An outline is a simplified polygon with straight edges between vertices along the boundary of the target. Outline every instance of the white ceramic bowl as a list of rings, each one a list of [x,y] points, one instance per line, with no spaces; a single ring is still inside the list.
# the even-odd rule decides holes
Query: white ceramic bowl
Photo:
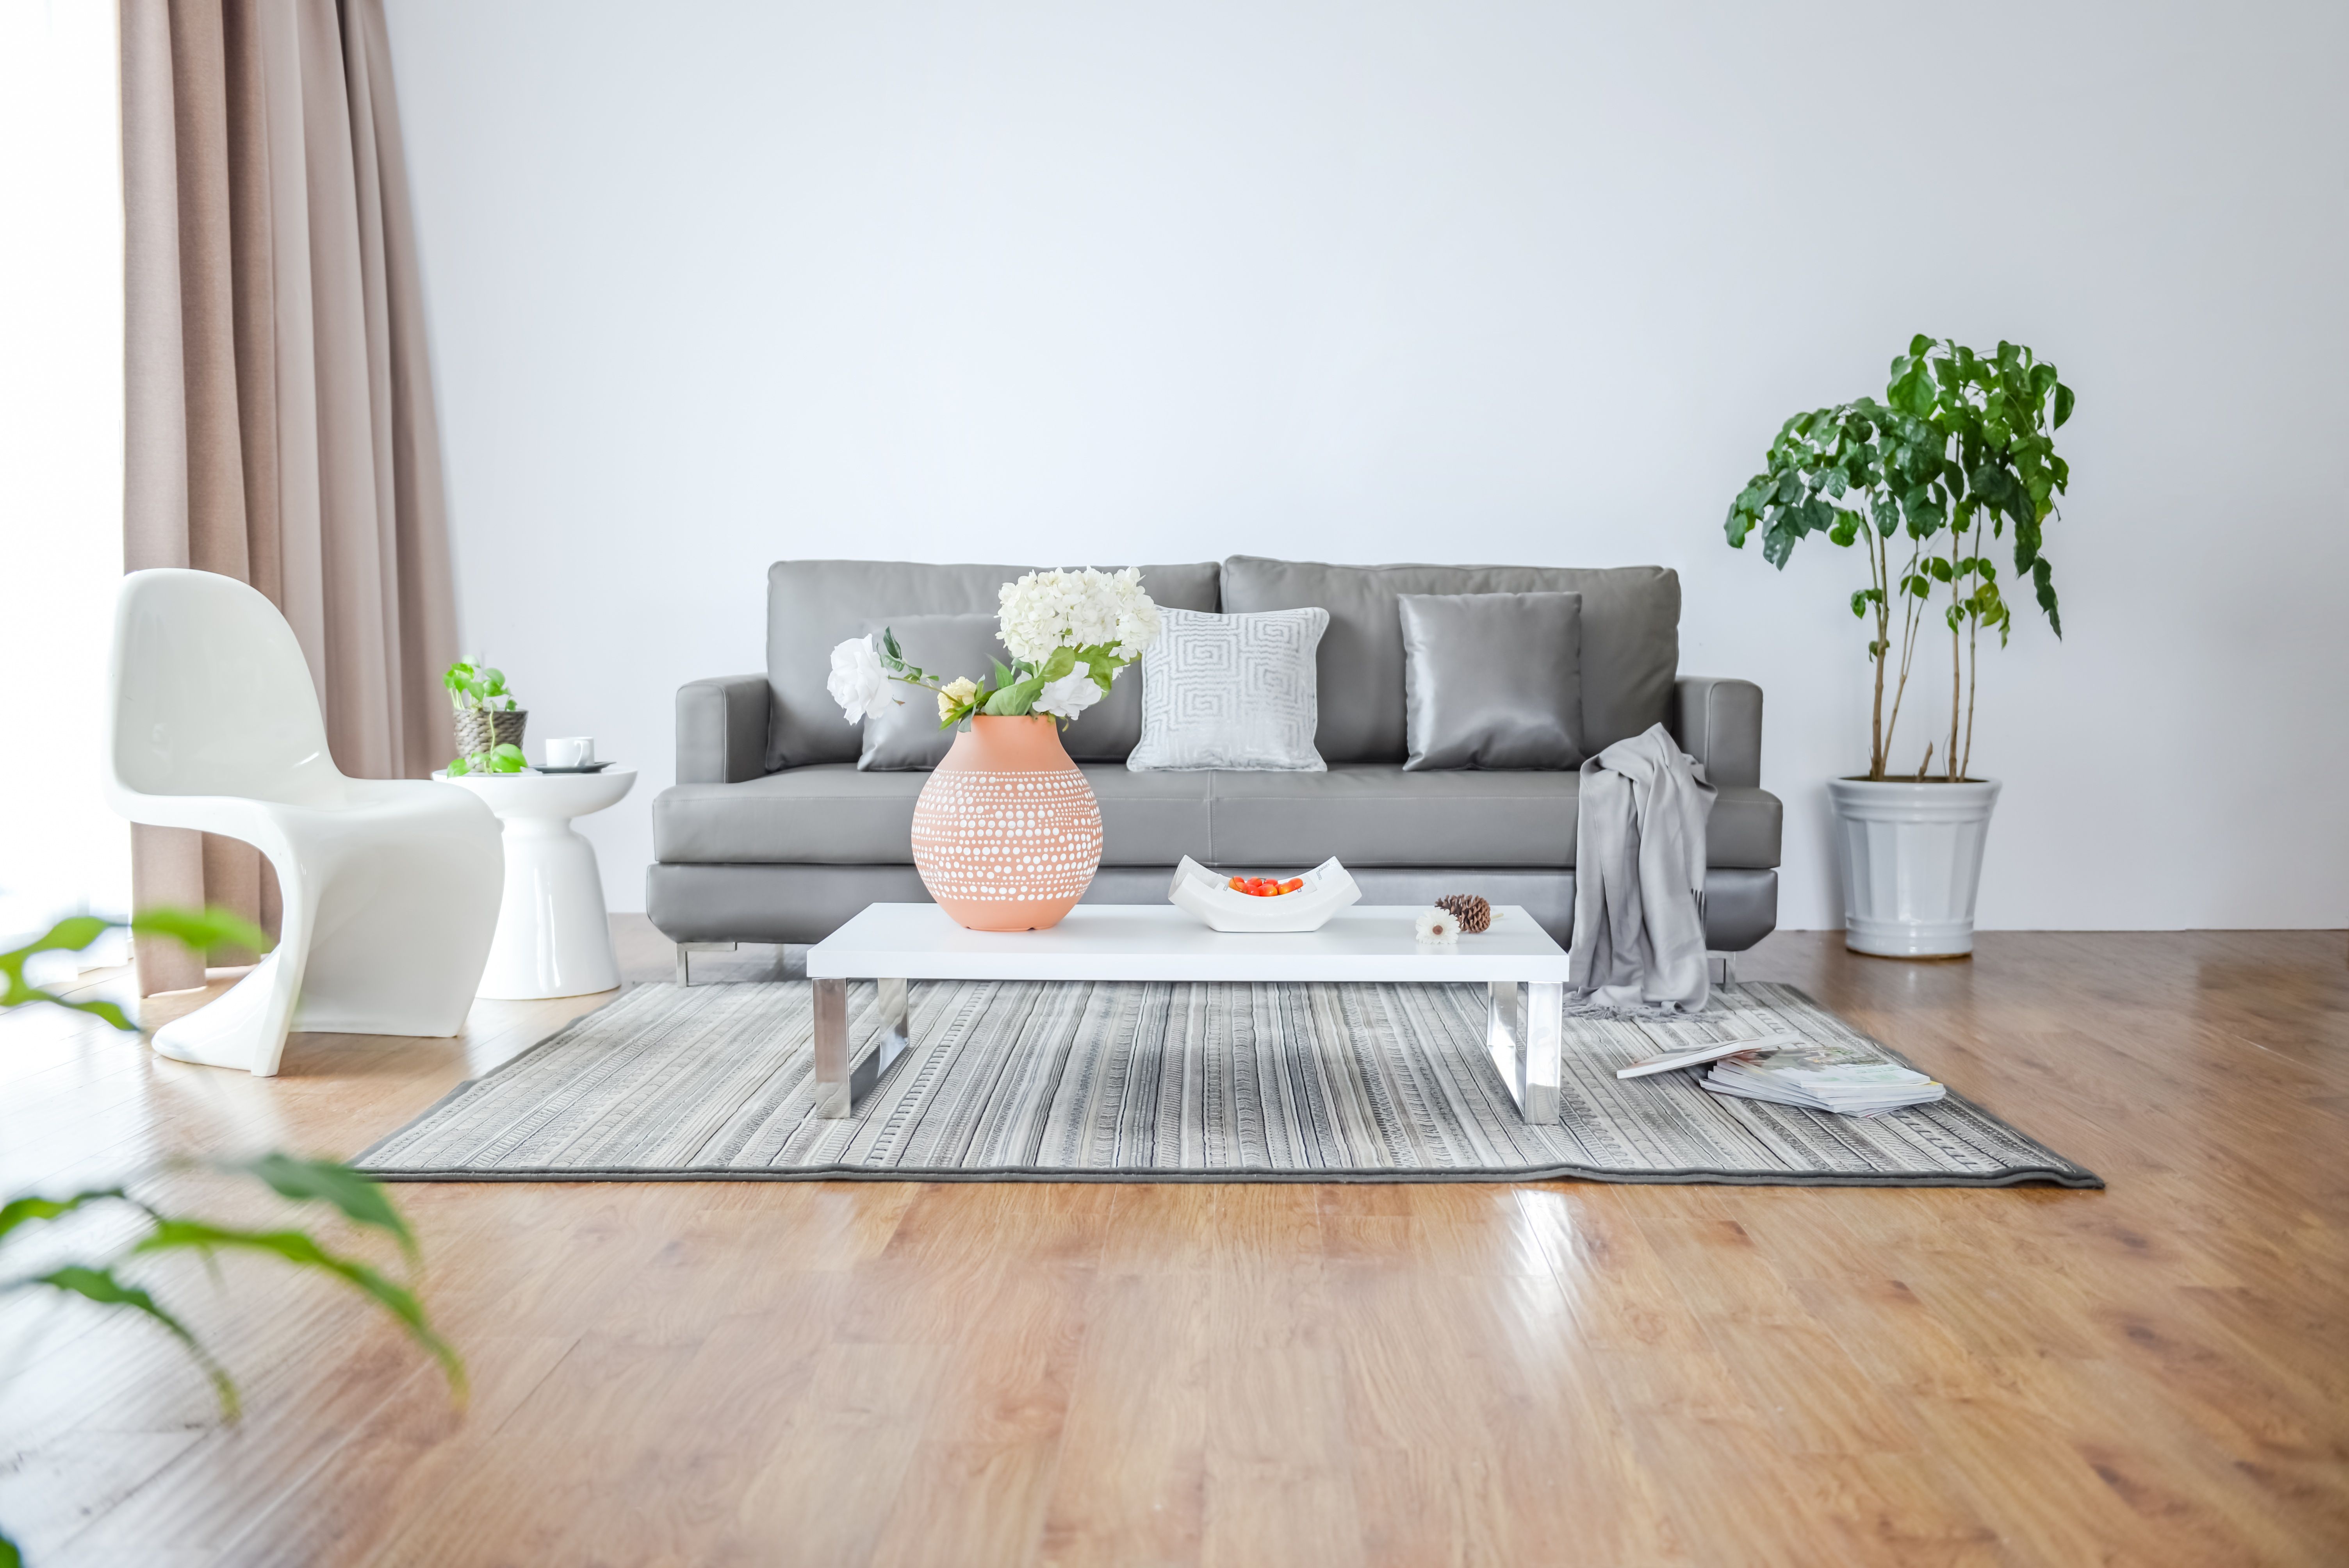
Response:
[[[1168,894],[1171,902],[1217,932],[1255,934],[1303,933],[1318,930],[1340,910],[1361,901],[1360,887],[1335,857],[1302,875],[1303,886],[1295,892],[1275,896],[1249,895],[1230,889],[1227,876],[1212,872],[1186,856],[1179,863]]]

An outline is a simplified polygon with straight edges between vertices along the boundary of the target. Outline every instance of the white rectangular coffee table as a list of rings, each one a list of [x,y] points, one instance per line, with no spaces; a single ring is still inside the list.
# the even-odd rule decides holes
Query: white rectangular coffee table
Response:
[[[807,973],[813,983],[815,1071],[820,1115],[843,1118],[908,1044],[907,981],[916,980],[1484,983],[1490,988],[1486,1047],[1526,1122],[1554,1123],[1557,1120],[1563,998],[1568,956],[1523,908],[1496,905],[1492,930],[1451,944],[1419,944],[1414,934],[1418,906],[1354,905],[1310,934],[1216,934],[1177,908],[1161,905],[1079,905],[1050,931],[982,933],[961,927],[933,903],[873,903],[807,953]],[[846,981],[875,979],[886,1029],[874,1048],[853,1065],[848,1058]]]

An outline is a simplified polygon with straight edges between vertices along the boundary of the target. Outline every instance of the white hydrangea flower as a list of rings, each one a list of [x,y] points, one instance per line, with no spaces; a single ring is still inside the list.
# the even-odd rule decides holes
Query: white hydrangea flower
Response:
[[[1156,607],[1141,587],[1139,569],[1129,568],[1112,575],[1091,568],[1072,572],[1057,570],[1030,573],[1003,587],[999,595],[1000,638],[1015,657],[1040,665],[1061,647],[1112,646],[1123,662],[1129,662],[1158,636],[1159,620]]]
[[[881,716],[894,701],[887,692],[888,680],[871,634],[841,642],[832,650],[827,692],[842,707],[844,719],[852,723]]]
[[[1415,922],[1415,934],[1418,940],[1424,943],[1444,944],[1456,943],[1461,935],[1458,919],[1448,911],[1439,908],[1428,908],[1418,913]]]
[[[1078,672],[1045,684],[1032,704],[1032,712],[1067,719],[1073,719],[1101,699],[1102,693],[1098,683],[1081,668]]]
[[[1114,635],[1120,655],[1130,663],[1158,638],[1162,628],[1158,609],[1141,586],[1138,568],[1127,568],[1109,579],[1109,591],[1116,608]]]

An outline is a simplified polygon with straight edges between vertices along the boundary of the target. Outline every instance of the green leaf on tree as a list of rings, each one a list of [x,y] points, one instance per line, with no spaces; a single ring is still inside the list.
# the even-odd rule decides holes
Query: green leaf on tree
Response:
[[[180,1340],[206,1373],[225,1418],[233,1421],[239,1411],[238,1393],[229,1376],[181,1321],[160,1305],[145,1289],[121,1282],[110,1269],[71,1264],[29,1279],[24,1284],[46,1285],[64,1293],[78,1295],[100,1305],[127,1308],[149,1317]]]
[[[168,938],[199,953],[227,947],[242,948],[256,953],[267,953],[274,945],[259,926],[216,904],[199,913],[162,906],[140,912],[133,917],[129,926],[138,935]]]
[[[411,1269],[419,1264],[418,1245],[410,1227],[391,1202],[383,1185],[337,1161],[303,1159],[274,1151],[253,1159],[222,1162],[216,1168],[229,1172],[253,1175],[288,1201],[327,1202],[354,1223],[379,1230],[396,1239]]]
[[[430,1327],[417,1295],[361,1262],[329,1252],[305,1233],[291,1230],[263,1232],[221,1226],[196,1220],[158,1217],[153,1233],[130,1248],[133,1255],[187,1249],[206,1255],[216,1250],[243,1250],[273,1254],[291,1264],[336,1274],[378,1304],[403,1325],[411,1337],[440,1362],[454,1397],[461,1402],[467,1390],[464,1366],[452,1346]]]

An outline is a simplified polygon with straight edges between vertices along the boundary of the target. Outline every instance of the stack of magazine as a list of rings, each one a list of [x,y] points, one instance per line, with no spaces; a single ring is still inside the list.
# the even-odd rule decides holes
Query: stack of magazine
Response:
[[[1628,1078],[1710,1064],[1702,1085],[1714,1093],[1848,1115],[1868,1116],[1942,1099],[1947,1091],[1942,1084],[1899,1064],[1866,1042],[1822,1042],[1797,1035],[1769,1013],[1705,1013],[1682,1018],[1641,1020],[1640,1027],[1666,1049],[1618,1069],[1618,1077]]]

